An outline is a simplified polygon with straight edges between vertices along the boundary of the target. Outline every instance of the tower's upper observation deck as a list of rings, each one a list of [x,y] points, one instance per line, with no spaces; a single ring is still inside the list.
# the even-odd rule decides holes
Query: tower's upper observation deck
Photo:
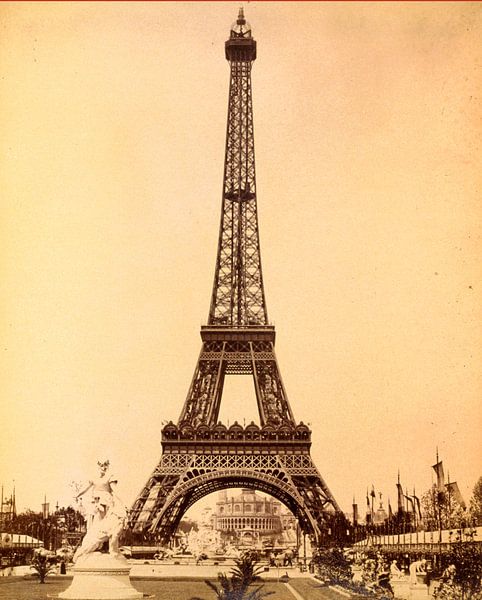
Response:
[[[236,21],[231,25],[230,38],[225,43],[226,60],[231,61],[237,61],[246,62],[255,60],[256,56],[256,42],[252,37],[250,24],[245,20],[243,7],[241,7]]]

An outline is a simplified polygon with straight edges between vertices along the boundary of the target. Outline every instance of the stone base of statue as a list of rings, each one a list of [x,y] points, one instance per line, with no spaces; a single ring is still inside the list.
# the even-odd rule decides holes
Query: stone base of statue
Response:
[[[429,597],[429,589],[427,585],[423,583],[411,583],[409,587],[409,591],[408,600],[427,600]]]
[[[407,600],[409,597],[410,588],[409,590],[410,583],[408,578],[390,578],[390,584],[392,588],[394,594],[394,598]]]
[[[131,568],[128,564],[126,559],[121,555],[106,554],[98,552],[92,552],[79,559],[73,568],[73,580],[68,589],[58,595],[58,598],[65,600],[128,600],[139,599],[143,597],[143,593],[134,589],[130,581],[129,575]]]

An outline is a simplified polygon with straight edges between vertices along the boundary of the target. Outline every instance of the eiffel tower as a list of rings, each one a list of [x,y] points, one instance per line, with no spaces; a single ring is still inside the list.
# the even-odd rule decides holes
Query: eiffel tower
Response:
[[[281,501],[297,518],[303,532],[312,536],[314,542],[320,544],[328,534],[329,525],[341,516],[340,509],[310,457],[311,432],[307,425],[295,421],[282,380],[275,352],[275,330],[268,320],[261,265],[258,225],[251,85],[251,68],[256,56],[256,44],[241,7],[225,44],[225,54],[230,66],[230,82],[220,231],[213,289],[207,326],[201,326],[202,347],[185,403],[177,424],[170,422],[162,428],[162,455],[159,463],[134,503],[130,512],[129,525],[131,532],[156,534],[158,539],[167,543],[187,510],[205,495],[226,488],[249,488],[267,493]],[[253,376],[260,425],[252,423],[244,427],[236,422],[229,427],[218,421],[225,376],[239,374]]]

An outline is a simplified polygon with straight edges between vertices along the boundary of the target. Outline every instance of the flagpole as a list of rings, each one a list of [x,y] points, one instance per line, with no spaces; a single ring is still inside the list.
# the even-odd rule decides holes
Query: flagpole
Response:
[[[369,537],[370,533],[371,526],[370,528],[371,522],[370,504],[368,488],[367,486],[366,497],[366,505],[367,503],[366,510],[365,520],[366,528],[366,540],[368,546]]]
[[[403,515],[400,515],[401,506],[400,505],[400,493],[399,489],[400,483],[400,471],[398,468],[397,498],[398,509],[397,512],[397,541],[398,551],[400,551],[400,531],[401,527],[400,518]]]
[[[439,477],[437,472],[437,504],[438,508],[439,528],[439,559],[441,558],[441,554],[442,534],[442,521],[440,501],[440,492],[438,488],[438,481]],[[438,466],[439,460],[438,449],[438,445],[436,448],[436,463]]]
[[[412,521],[409,510],[409,505],[408,488],[406,487],[405,493],[406,509],[406,513],[408,517],[409,538],[409,547],[411,547],[412,541]]]
[[[388,522],[388,534],[389,544],[394,541],[390,538],[393,532],[393,513],[391,507],[390,498],[388,498],[388,513],[389,517]]]
[[[398,480],[397,484],[398,502],[398,516],[399,514],[398,523],[398,543],[400,543],[400,529],[402,529],[403,538],[403,542],[405,542],[406,522],[406,518],[404,509],[403,504],[404,503],[403,498],[404,497],[403,493],[403,489],[400,482],[400,470],[398,470]]]
[[[415,487],[413,487],[413,496],[412,494],[413,502],[413,507],[412,505],[413,511],[413,517],[414,527],[416,535],[416,543],[418,543],[418,525],[416,508],[415,493]]]
[[[413,493],[414,507],[413,506],[415,523],[416,539],[416,543],[418,546],[419,540],[418,532],[419,530],[419,516],[417,513],[418,506],[417,505],[417,498],[415,492],[415,485],[413,489]]]
[[[400,550],[400,517],[398,518],[397,529],[397,540],[398,550]]]
[[[2,533],[3,525],[3,500],[4,488],[2,483],[1,492],[1,502],[0,521],[0,533]]]
[[[415,532],[417,530],[418,525],[417,520],[416,506],[415,499],[415,487],[413,487],[413,496],[412,494],[413,502],[413,512],[414,518],[413,516]]]
[[[390,500],[388,496],[388,519],[386,532],[388,537],[387,536],[388,541],[388,545],[390,545],[390,527],[391,523],[390,512]]]
[[[452,522],[451,515],[451,495],[450,478],[450,474],[448,470],[448,475],[447,477],[448,479],[446,487],[448,495],[448,528],[451,529],[452,527],[451,520]]]

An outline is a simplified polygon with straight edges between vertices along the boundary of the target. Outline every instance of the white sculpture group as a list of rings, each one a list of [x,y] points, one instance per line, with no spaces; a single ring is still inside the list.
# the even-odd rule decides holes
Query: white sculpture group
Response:
[[[99,472],[75,497],[87,520],[87,531],[79,547],[74,554],[73,578],[69,587],[58,595],[59,600],[140,600],[144,594],[134,589],[129,579],[130,567],[125,558],[118,552],[119,536],[123,527],[127,511],[115,492],[117,478],[109,472],[109,460],[98,461]],[[107,540],[109,544],[109,554],[97,552]],[[90,499],[83,506],[79,500],[91,489]]]
[[[393,560],[390,567],[390,584],[395,598],[399,598],[409,600],[427,600],[429,589],[426,582],[427,568],[427,563],[425,559],[421,559],[412,562],[409,567],[409,577],[407,578],[403,570],[399,568],[396,560]]]
[[[74,562],[99,549],[107,540],[109,544],[109,553],[115,556],[119,554],[118,544],[119,536],[122,530],[127,513],[123,504],[115,493],[117,478],[109,472],[109,460],[98,461],[99,472],[96,478],[89,481],[87,486],[75,496],[77,502],[87,491],[91,490],[91,499],[84,507],[86,512],[87,524],[87,532],[74,555]]]

